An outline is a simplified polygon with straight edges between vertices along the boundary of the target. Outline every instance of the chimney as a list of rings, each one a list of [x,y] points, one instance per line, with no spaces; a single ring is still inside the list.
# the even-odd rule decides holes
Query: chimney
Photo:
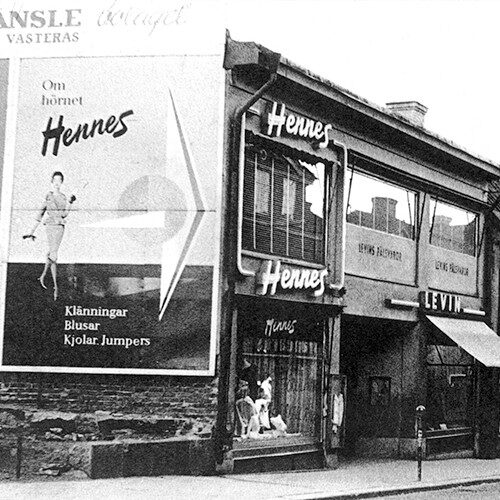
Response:
[[[424,119],[428,108],[416,101],[403,101],[399,102],[391,102],[386,104],[386,108],[393,114],[404,119],[412,124],[420,127],[424,127]]]
[[[381,213],[388,215],[389,219],[396,219],[396,210],[397,200],[391,198],[385,197],[372,197],[372,201],[373,211],[381,211]]]

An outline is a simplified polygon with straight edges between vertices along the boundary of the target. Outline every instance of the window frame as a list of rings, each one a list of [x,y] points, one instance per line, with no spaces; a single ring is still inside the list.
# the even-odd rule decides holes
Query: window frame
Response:
[[[421,192],[398,183],[356,167],[354,164],[350,163],[347,167],[346,184],[347,191],[346,204],[344,208],[345,214],[345,222],[354,226],[377,232],[383,234],[413,242],[416,244],[418,240],[418,235],[421,222],[419,213],[420,199]],[[362,176],[401,190],[414,195],[411,227],[411,238],[397,234],[356,223],[348,221],[348,210],[350,203],[354,174],[358,174]]]
[[[437,196],[430,195],[429,198],[429,231],[428,244],[436,248],[442,249],[456,253],[460,255],[465,255],[477,259],[479,256],[480,247],[479,249],[480,240],[479,239],[480,235],[481,213],[476,211],[467,209],[460,205],[441,199]],[[475,220],[474,237],[474,252],[473,254],[457,250],[432,243],[432,236],[433,232],[435,215],[436,209],[439,203],[461,211],[475,215],[474,222]],[[432,204],[433,200],[435,203],[434,211],[432,211]]]
[[[282,157],[285,162],[289,164],[289,168],[296,165],[290,165],[291,161],[296,162],[301,169],[307,170],[300,162],[304,162],[313,165],[320,163],[324,165],[323,193],[323,215],[321,227],[322,240],[321,245],[322,258],[320,262],[283,254],[267,252],[245,248],[243,240],[240,254],[261,259],[278,259],[284,263],[297,265],[314,269],[323,269],[327,266],[328,258],[328,208],[332,194],[331,184],[332,180],[332,162],[322,157],[309,155],[302,155],[300,151],[288,151],[284,152],[271,141],[260,142],[256,144],[245,142],[244,156],[243,185],[246,179],[245,175],[250,147],[256,150],[251,154],[258,154],[258,149],[263,149],[276,157]],[[303,204],[301,217],[291,219],[285,214],[281,214],[283,200],[276,209],[280,216],[287,219],[287,234],[289,230],[289,225],[300,223],[304,228],[305,222],[304,210],[305,202],[305,183],[302,188],[303,192]],[[271,174],[271,184],[269,189],[270,197],[270,210],[274,213],[274,197],[276,193],[274,174]],[[254,204],[253,208],[254,214],[252,239],[255,239],[255,222],[257,193],[254,188]],[[242,226],[242,239],[245,231]]]

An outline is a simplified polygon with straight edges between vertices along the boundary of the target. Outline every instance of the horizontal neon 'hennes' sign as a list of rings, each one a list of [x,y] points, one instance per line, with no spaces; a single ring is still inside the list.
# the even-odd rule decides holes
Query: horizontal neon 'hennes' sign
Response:
[[[308,118],[291,113],[286,113],[286,108],[285,104],[280,104],[273,102],[270,111],[265,114],[266,135],[280,137],[283,131],[288,134],[310,139],[318,142],[318,147],[323,148],[328,147],[329,141],[329,131],[333,128],[331,124],[327,124]]]
[[[262,287],[261,292],[262,296],[269,292],[271,296],[276,293],[278,285],[284,290],[293,289],[312,289],[315,297],[323,295],[325,288],[325,279],[328,274],[327,269],[317,270],[319,269],[297,269],[281,268],[281,262],[269,260],[262,264],[261,270],[257,277],[257,284]],[[273,261],[274,263],[274,272],[273,269]]]

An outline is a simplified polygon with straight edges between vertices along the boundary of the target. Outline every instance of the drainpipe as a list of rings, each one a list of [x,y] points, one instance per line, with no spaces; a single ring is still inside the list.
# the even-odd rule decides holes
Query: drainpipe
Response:
[[[246,103],[235,110],[233,121],[234,130],[233,131],[233,145],[232,150],[233,158],[238,158],[238,207],[237,230],[237,253],[236,257],[237,263],[237,269],[240,274],[244,276],[251,276],[255,275],[255,271],[243,268],[241,253],[242,253],[242,235],[243,213],[244,168],[245,154],[244,156],[245,140],[246,112],[253,106],[275,82],[277,79],[277,73],[272,73],[269,79]]]
[[[346,243],[346,214],[343,214],[346,200],[345,189],[343,187],[342,194],[343,192],[342,201],[342,225],[341,229],[342,233],[342,246],[341,250],[339,279],[338,279],[337,283],[333,283],[329,285],[330,290],[340,291],[344,288],[345,282],[345,265]],[[344,183],[347,174],[348,156],[348,150],[345,144],[334,139],[334,145],[342,149],[343,153],[342,167],[343,171],[343,179]]]
[[[346,243],[346,215],[344,212],[346,205],[346,201],[345,181],[347,173],[348,159],[348,150],[345,144],[334,139],[333,142],[334,146],[341,148],[343,152],[341,166],[343,172],[342,179],[344,183],[342,190],[341,211],[342,211],[341,224],[341,233],[342,243],[340,259],[340,267],[337,282],[329,284],[329,289],[337,291],[339,295],[343,294],[345,282],[345,265]],[[330,404],[332,400],[332,393],[333,377],[331,373],[333,350],[334,334],[332,330],[335,328],[335,320],[332,318],[329,329],[328,339],[329,349],[327,363],[327,368],[328,372],[326,377],[324,390],[327,396],[326,402],[324,402],[323,410],[324,412],[322,424],[323,439],[323,450],[325,463],[327,463],[328,427],[326,424],[328,417],[331,413]],[[325,238],[327,241],[329,232],[327,230]],[[335,218],[338,222],[338,210]]]

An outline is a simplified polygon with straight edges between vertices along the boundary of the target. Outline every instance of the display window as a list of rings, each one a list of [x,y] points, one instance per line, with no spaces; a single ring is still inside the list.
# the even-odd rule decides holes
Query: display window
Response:
[[[322,368],[322,347],[324,320],[301,306],[289,310],[285,307],[258,307],[254,309],[244,308],[239,312],[238,332],[239,342],[238,365],[235,412],[236,416],[235,437],[239,439],[264,439],[306,437],[313,438],[319,435],[321,412],[319,412]]]
[[[427,426],[430,431],[441,431],[472,426],[473,409],[473,358],[461,348],[455,345],[448,345],[428,344],[427,349]]]

